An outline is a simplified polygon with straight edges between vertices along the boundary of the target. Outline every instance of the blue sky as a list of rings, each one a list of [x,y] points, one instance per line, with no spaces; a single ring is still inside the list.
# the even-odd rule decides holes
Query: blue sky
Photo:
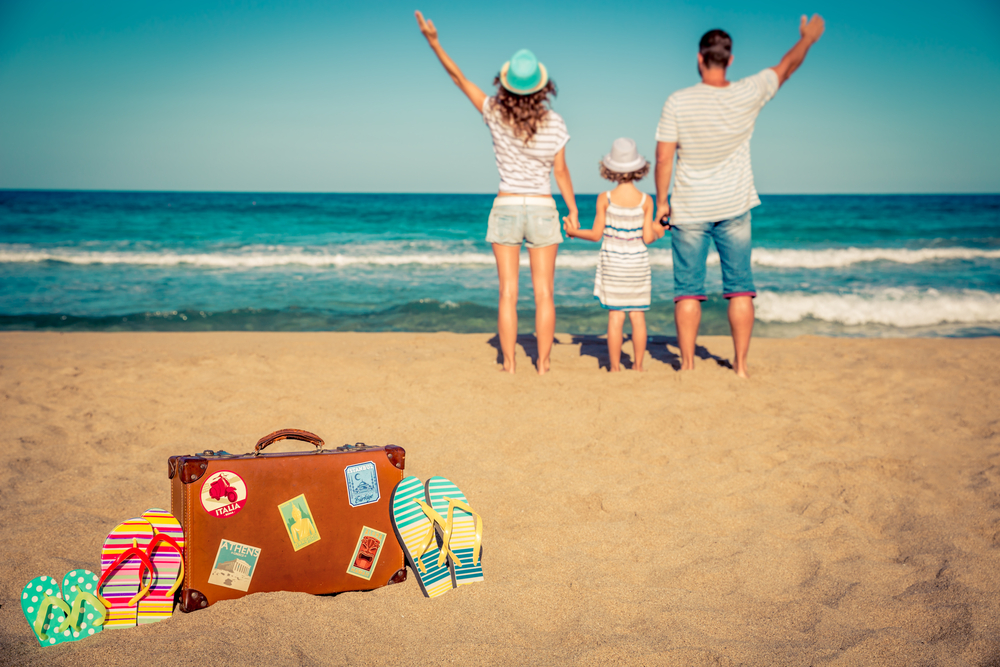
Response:
[[[650,158],[662,101],[673,91],[696,83],[695,55],[702,32],[720,26],[733,34],[736,59],[729,76],[736,79],[775,64],[797,39],[798,16],[818,11],[827,20],[827,31],[802,68],[761,113],[752,145],[757,187],[763,193],[1000,192],[1000,4],[993,0],[956,0],[946,3],[812,2],[516,2],[269,2],[65,2],[0,0],[0,188],[355,192],[493,192],[498,185],[489,134],[475,110],[452,85],[416,28],[412,10],[419,8],[438,25],[442,42],[469,77],[488,91],[501,63],[519,48],[531,48],[547,66],[560,91],[553,107],[565,117],[572,137],[566,153],[578,192],[603,190],[596,164],[617,136],[632,136]]]

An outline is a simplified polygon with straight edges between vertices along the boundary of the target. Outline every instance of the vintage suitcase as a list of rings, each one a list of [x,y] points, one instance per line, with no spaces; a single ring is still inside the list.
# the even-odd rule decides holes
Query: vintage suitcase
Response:
[[[292,591],[320,594],[376,588],[406,580],[402,551],[392,528],[390,499],[395,486],[403,477],[405,451],[399,446],[372,447],[361,444],[325,449],[323,439],[306,431],[286,429],[261,438],[252,453],[238,455],[208,451],[192,456],[174,456],[169,459],[172,511],[185,530],[184,580],[180,593],[180,609],[189,612],[255,592]],[[307,452],[267,453],[265,447],[283,438],[311,443],[316,449]]]

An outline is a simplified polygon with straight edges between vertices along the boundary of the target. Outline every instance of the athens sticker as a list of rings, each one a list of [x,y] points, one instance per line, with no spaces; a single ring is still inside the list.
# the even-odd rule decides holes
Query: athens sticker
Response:
[[[247,496],[247,488],[242,478],[233,471],[223,470],[214,473],[205,479],[201,491],[201,502],[205,510],[217,517],[229,517],[239,512],[245,504]]]
[[[386,534],[371,528],[364,526],[353,554],[347,573],[370,581],[386,538]]]
[[[345,467],[345,474],[350,506],[356,507],[377,502],[380,498],[377,471],[374,462],[367,462]]]
[[[222,538],[208,583],[247,592],[255,570],[261,552],[260,548],[229,541]]]
[[[303,494],[277,506],[294,550],[297,551],[321,539],[313,519],[312,513]]]

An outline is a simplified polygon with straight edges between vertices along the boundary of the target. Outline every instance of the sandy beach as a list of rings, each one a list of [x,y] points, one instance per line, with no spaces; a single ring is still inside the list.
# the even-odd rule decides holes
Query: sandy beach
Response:
[[[257,664],[280,665],[567,664],[588,665],[1000,665],[1000,339],[757,339],[751,348],[751,381],[741,381],[725,366],[732,353],[728,338],[702,337],[699,366],[692,374],[676,372],[676,346],[654,338],[646,373],[607,374],[603,340],[559,334],[550,376],[537,377],[519,345],[520,372],[513,377],[494,371],[497,351],[490,335],[371,333],[1,333],[0,338],[0,440],[6,459],[0,470],[0,663],[14,665]],[[104,632],[85,641],[40,650],[17,601],[23,584],[37,575],[59,576],[74,568],[98,569],[103,537],[118,523],[151,507],[169,507],[167,457],[211,448],[243,453],[262,435],[285,426],[313,430],[331,443],[398,444],[407,450],[407,473],[423,479],[438,473],[458,482],[485,520],[485,581],[428,601],[413,580],[371,592],[316,597],[293,593],[258,594],[140,628]]]

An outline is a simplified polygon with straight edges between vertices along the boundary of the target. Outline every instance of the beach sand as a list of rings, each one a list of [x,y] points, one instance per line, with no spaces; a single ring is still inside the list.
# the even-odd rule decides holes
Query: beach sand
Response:
[[[603,340],[560,335],[549,376],[537,377],[519,348],[520,372],[513,377],[494,371],[497,351],[489,335],[373,333],[1,333],[0,338],[0,506],[0,663],[23,665],[372,665],[477,664],[534,665],[1000,665],[1000,339],[756,339],[751,350],[751,381],[742,381],[721,364],[732,355],[728,338],[706,337],[695,372],[675,372],[676,347],[656,343],[645,373],[606,374]],[[316,597],[293,593],[257,594],[140,628],[105,632],[84,641],[40,650],[20,611],[19,591],[35,575],[59,576],[73,568],[98,569],[102,538],[119,522],[152,507],[169,507],[167,456],[213,449],[247,452],[259,437],[284,426],[314,430],[330,443],[398,444],[407,450],[407,473],[423,478],[443,474],[459,484],[485,519],[485,582],[425,600],[414,579],[371,592]]]

